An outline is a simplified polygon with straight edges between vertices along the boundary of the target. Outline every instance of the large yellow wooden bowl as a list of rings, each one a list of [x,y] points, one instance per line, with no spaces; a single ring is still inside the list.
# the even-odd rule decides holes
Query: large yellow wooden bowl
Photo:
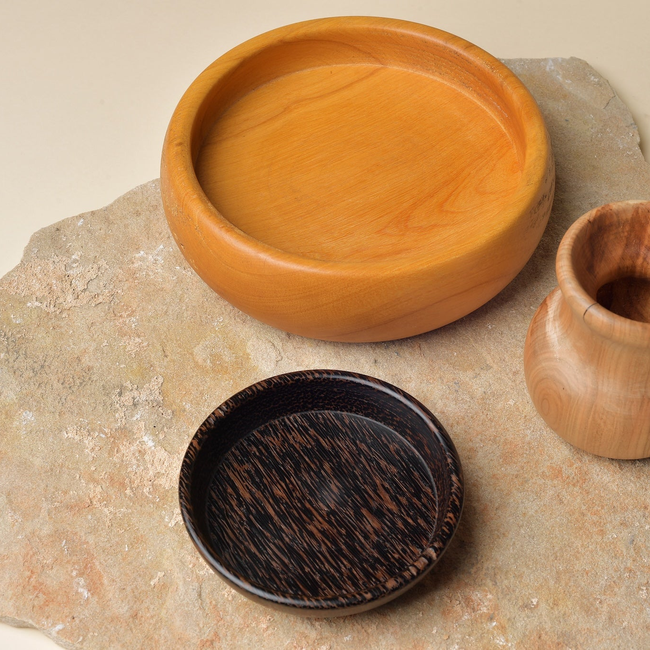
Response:
[[[189,263],[214,290],[245,312],[277,328],[314,338],[345,341],[377,341],[407,337],[445,325],[482,305],[514,278],[532,254],[545,228],[553,199],[554,165],[548,136],[537,104],[517,77],[496,59],[467,41],[430,27],[391,19],[350,17],[310,21],[277,29],[240,45],[210,65],[187,90],[171,119],[163,150],[161,179],[164,207],[173,235]]]

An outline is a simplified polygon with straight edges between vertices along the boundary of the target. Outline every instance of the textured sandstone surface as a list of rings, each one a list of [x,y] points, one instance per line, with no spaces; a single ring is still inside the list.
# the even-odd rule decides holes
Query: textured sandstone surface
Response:
[[[633,117],[608,85],[589,65],[575,58],[507,61],[534,93],[547,120],[557,160],[557,194],[548,230],[528,266],[499,296],[473,314],[442,329],[404,341],[366,345],[324,343],[288,335],[250,319],[210,291],[189,268],[175,246],[163,217],[157,180],[136,188],[107,208],[63,221],[33,235],[20,265],[0,282],[0,621],[37,627],[64,647],[117,649],[240,648],[338,649],[355,648],[650,648],[650,475],[648,461],[624,462],[594,458],[569,446],[545,427],[529,401],[523,377],[522,350],[528,323],[541,300],[555,285],[554,258],[559,240],[571,222],[586,211],[607,201],[650,197],[650,168],[641,156]],[[399,600],[370,613],[334,620],[297,619],[256,605],[233,592],[201,561],[181,523],[177,503],[177,476],[182,455],[192,434],[209,412],[236,391],[269,375],[313,367],[341,368],[374,375],[408,390],[436,413],[455,441],[466,471],[466,507],[458,533],[442,563],[423,582]]]

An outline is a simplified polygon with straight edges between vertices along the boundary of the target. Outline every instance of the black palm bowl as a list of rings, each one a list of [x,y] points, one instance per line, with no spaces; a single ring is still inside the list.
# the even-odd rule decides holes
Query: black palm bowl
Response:
[[[395,598],[423,578],[442,556],[458,525],[463,503],[463,482],[460,462],[452,441],[435,417],[418,401],[392,385],[368,376],[333,370],[309,370],[273,377],[244,389],[216,409],[199,428],[185,453],[180,476],[180,504],[183,520],[194,543],[208,564],[237,591],[259,602],[298,614],[327,617],[364,611]]]

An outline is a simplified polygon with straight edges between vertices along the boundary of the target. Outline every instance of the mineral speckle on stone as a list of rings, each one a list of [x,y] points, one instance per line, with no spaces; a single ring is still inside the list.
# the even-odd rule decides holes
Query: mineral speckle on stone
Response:
[[[647,461],[625,462],[597,458],[570,447],[546,427],[529,401],[522,372],[523,341],[534,310],[555,284],[554,259],[560,237],[580,214],[611,200],[650,198],[650,169],[641,156],[633,118],[605,80],[587,64],[574,58],[507,61],[528,86],[545,114],[557,161],[557,194],[548,229],[527,267],[501,294],[471,315],[439,330],[403,341],[361,345],[328,343],[295,337],[254,321],[211,292],[190,269],[171,239],[162,211],[157,180],[137,188],[106,208],[61,222],[34,234],[20,265],[0,281],[0,621],[37,627],[65,648],[255,648],[324,649],[353,648],[641,648],[650,647],[650,478]],[[342,619],[308,620],[268,610],[238,595],[206,567],[183,528],[177,502],[177,477],[182,455],[196,428],[215,407],[241,388],[274,374],[319,366],[368,373],[398,385],[426,404],[441,420],[457,444],[466,476],[466,507],[457,535],[439,566],[407,595],[378,610]]]

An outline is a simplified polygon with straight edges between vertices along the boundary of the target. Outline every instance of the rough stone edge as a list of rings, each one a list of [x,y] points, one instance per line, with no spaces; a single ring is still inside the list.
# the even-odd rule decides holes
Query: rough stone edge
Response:
[[[0,616],[0,624],[8,625],[17,628],[35,630],[46,637],[58,646],[62,647],[66,650],[75,650],[76,646],[58,637],[48,629],[44,629],[22,620],[7,616]]]
[[[53,227],[68,222],[96,214],[117,205],[123,201],[127,201],[134,194],[152,186],[158,186],[159,182],[159,178],[155,178],[138,185],[117,197],[117,198],[101,207],[93,209],[70,216],[48,224],[36,230],[30,235],[27,243],[23,248],[20,261],[2,276],[0,276],[0,290],[2,287],[2,283],[8,276],[12,274],[26,261],[28,261],[28,254],[35,244],[36,240],[47,230]],[[3,621],[0,615],[0,623]]]
[[[579,57],[569,56],[571,57],[554,57],[532,58],[501,59],[501,60],[507,67],[509,61],[520,61],[524,62],[533,61],[550,61],[555,62],[576,61],[592,70],[606,86],[610,93],[610,99],[602,109],[608,111],[612,100],[618,105],[618,109],[625,113],[629,117],[628,128],[634,132],[636,145],[641,159],[645,162],[646,166],[650,166],[650,161],[646,160],[641,144],[641,136],[637,122],[628,106],[619,95],[608,79],[603,75],[587,61]]]

